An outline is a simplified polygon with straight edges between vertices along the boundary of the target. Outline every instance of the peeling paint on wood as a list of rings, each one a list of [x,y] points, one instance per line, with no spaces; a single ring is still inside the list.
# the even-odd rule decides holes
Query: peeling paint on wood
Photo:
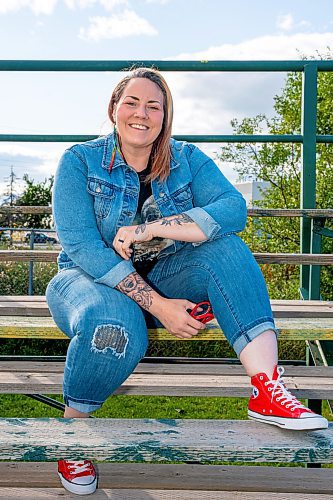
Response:
[[[207,420],[101,419],[43,419],[20,419],[16,422],[18,433],[13,432],[14,426],[10,419],[0,419],[0,452],[3,460],[26,460],[45,461],[68,457],[77,457],[111,461],[204,461],[208,462],[221,460],[233,463],[238,461],[259,462],[308,462],[331,463],[333,459],[333,423],[327,430],[307,432],[287,431],[270,426],[247,421]],[[26,432],[25,436],[20,432],[23,425]]]

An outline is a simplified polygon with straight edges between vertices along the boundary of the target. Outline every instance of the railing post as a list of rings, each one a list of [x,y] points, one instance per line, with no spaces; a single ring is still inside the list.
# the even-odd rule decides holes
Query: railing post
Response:
[[[29,264],[29,280],[28,291],[28,295],[33,295],[33,261],[30,261]],[[32,228],[30,235],[29,245],[31,250],[35,249],[34,248],[34,239],[35,233],[33,229]]]
[[[311,253],[317,254],[321,254],[322,246],[322,236],[317,229],[321,229],[324,225],[326,219],[319,219],[313,218],[311,221],[311,245],[310,249]],[[309,282],[309,299],[320,299],[320,276],[321,266],[317,265],[310,265]]]
[[[312,209],[316,207],[316,134],[317,112],[317,63],[310,62],[304,65],[303,82],[302,105],[302,132],[303,138],[302,153],[301,192],[301,198],[300,203],[302,209]],[[301,237],[300,244],[302,253],[311,253],[311,236],[312,230],[310,218],[305,217],[301,219],[300,235]],[[310,275],[314,270],[313,266],[301,266],[301,275],[300,284],[301,294],[304,299],[310,299]],[[311,295],[313,299],[319,299],[320,293],[318,279],[312,279]]]

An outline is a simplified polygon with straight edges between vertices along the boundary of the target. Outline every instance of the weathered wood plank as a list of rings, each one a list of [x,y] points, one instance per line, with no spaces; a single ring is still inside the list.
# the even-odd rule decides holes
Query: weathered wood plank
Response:
[[[254,252],[253,254],[258,263],[281,264],[290,263],[288,264],[333,265],[333,254],[320,254],[278,253],[258,253]],[[53,250],[0,250],[0,261],[30,262],[28,261],[37,262],[56,262],[59,251]]]
[[[0,419],[0,451],[2,460],[23,460],[42,461],[53,460],[70,456],[72,459],[89,458],[93,460],[150,462],[155,461],[221,461],[274,462],[292,462],[331,463],[333,459],[333,422],[327,430],[307,432],[287,431],[267,425],[246,421],[209,420],[101,419],[49,419]]]
[[[312,218],[316,217],[333,218],[333,209],[282,209],[248,208],[248,216],[263,217],[307,217]]]
[[[150,362],[142,362],[135,368],[134,373],[143,374],[196,375],[203,375],[212,376],[216,375],[231,376],[245,376],[246,374],[243,365],[232,365],[221,363],[216,359],[214,363],[198,362],[184,362],[168,363],[166,357],[166,362],[154,362],[154,358],[150,358]],[[0,372],[22,373],[26,372],[51,373],[63,373],[64,369],[64,362],[58,361],[18,361],[14,360],[4,361],[0,360]],[[293,366],[291,365],[286,367],[286,375],[290,377],[331,379],[333,376],[333,366]]]
[[[333,301],[316,300],[312,300],[288,299],[271,299],[271,303],[272,307],[277,306],[284,306],[282,305],[295,306],[312,305],[320,307],[326,307],[328,304],[331,308],[333,305]],[[0,302],[12,301],[29,302],[41,302],[46,303],[45,295],[31,295],[33,296],[25,295],[0,295]]]
[[[267,500],[267,493],[228,491],[192,491],[188,492],[180,490],[167,491],[163,490],[150,490],[146,489],[140,490],[122,489],[124,490],[112,489],[98,489],[94,494],[93,498],[97,500],[109,499],[116,500],[216,500]],[[0,493],[0,497],[9,500],[36,500],[49,500],[54,499],[73,498],[74,496],[67,492],[62,488],[47,488],[43,489],[33,488],[4,488]],[[268,497],[274,500],[328,500],[328,495],[301,493],[303,494],[277,493],[271,492]]]
[[[0,316],[0,338],[21,338],[68,339],[56,326],[52,317]],[[333,318],[276,318],[276,325],[279,330],[279,339],[284,340],[333,340]],[[225,338],[217,324],[213,321],[207,325],[205,330],[191,339],[181,340],[182,341],[221,340]],[[159,340],[178,341],[180,340],[170,334],[164,329],[149,329],[149,336],[150,340]]]
[[[181,373],[181,378],[178,373],[168,373],[167,365],[162,373],[156,364],[156,371],[150,371],[143,373],[136,369],[114,394],[163,396],[242,397],[248,398],[251,393],[249,378],[245,375],[222,375],[213,373],[199,374],[192,369],[190,373]],[[63,373],[39,372],[33,370],[29,372],[4,371],[0,370],[0,393],[23,394],[45,393],[50,394],[62,394]],[[292,377],[287,375],[284,379],[290,391],[299,398],[333,399],[333,386],[332,367],[330,371],[331,377]]]
[[[99,476],[99,488],[104,489],[128,489],[199,490],[213,491],[222,488],[226,491],[263,492],[278,492],[317,494],[331,494],[333,482],[333,469],[308,469],[301,467],[277,467],[218,465],[172,464],[98,463],[97,467]],[[24,488],[40,488],[44,487],[55,488],[59,486],[56,462],[0,462],[0,492],[3,487]]]
[[[260,208],[248,208],[248,216],[265,216],[294,217],[307,217],[312,218],[316,217],[333,218],[333,209],[282,209]],[[0,206],[0,213],[7,214],[23,213],[26,214],[52,214],[52,207],[48,206]]]
[[[301,317],[310,317],[314,318],[323,317],[333,317],[333,301],[321,301],[279,300],[272,300],[271,303],[273,313],[276,318]],[[13,296],[0,296],[0,315],[3,316],[51,316],[46,302],[45,296]]]

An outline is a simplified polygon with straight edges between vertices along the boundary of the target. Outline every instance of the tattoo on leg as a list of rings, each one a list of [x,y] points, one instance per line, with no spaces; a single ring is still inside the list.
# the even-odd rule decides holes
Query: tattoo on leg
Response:
[[[144,280],[138,273],[134,272],[122,280],[116,287],[119,291],[127,295],[138,303],[144,310],[149,310],[152,304],[152,298],[151,293],[153,290]]]

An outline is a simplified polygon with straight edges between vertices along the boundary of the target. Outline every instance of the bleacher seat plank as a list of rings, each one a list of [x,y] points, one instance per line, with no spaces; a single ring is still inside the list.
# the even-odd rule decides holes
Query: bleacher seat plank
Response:
[[[267,500],[267,493],[252,492],[224,491],[191,491],[187,492],[182,490],[164,491],[166,490],[136,490],[98,489],[94,494],[93,498],[97,500],[111,499],[112,500],[210,500]],[[6,488],[0,491],[0,498],[8,500],[33,500],[72,499],[75,497],[61,488],[30,489],[24,488],[17,489],[15,488]],[[319,494],[305,494],[275,493],[273,492],[268,495],[273,500],[327,500],[328,496]]]
[[[56,326],[51,317],[0,316],[0,338],[19,338],[42,339],[68,339]],[[288,318],[276,318],[276,325],[279,330],[279,339],[284,340],[333,340],[333,318],[329,317],[315,318]],[[185,341],[218,340],[226,339],[217,324],[213,321],[207,325],[205,330],[191,339]],[[179,341],[164,329],[149,329],[149,336],[150,340],[158,340]]]
[[[257,262],[261,264],[285,264],[322,265],[333,265],[333,254],[285,253],[261,253],[253,252],[253,255]],[[59,250],[0,250],[0,261],[29,262],[56,262],[59,254]]]
[[[21,460],[44,461],[70,457],[74,459],[88,458],[92,460],[123,461],[177,461],[184,462],[193,461],[290,462],[331,463],[333,459],[333,422],[326,430],[307,432],[287,431],[251,421],[229,420],[123,419],[66,419],[46,418],[42,419],[2,418],[0,422],[0,451],[2,460]]]
[[[333,469],[328,468],[314,469],[299,467],[280,467],[219,465],[177,464],[113,463],[97,463],[100,489],[114,489],[185,490],[200,490],[213,491],[222,488],[226,491],[256,492],[303,493],[311,494],[315,493],[325,495],[332,494],[333,474]],[[59,484],[56,462],[0,462],[0,491],[5,487],[22,488],[57,488]]]
[[[300,317],[308,317],[312,318],[325,317],[333,317],[333,301],[325,301],[313,300],[309,301],[295,300],[271,300],[271,304],[274,316],[277,318]],[[45,296],[0,296],[0,316],[51,316],[46,302]]]
[[[161,396],[249,397],[251,390],[249,380],[242,366],[233,366],[209,364],[196,364],[180,363],[175,365],[166,363],[140,363],[136,369],[114,394]],[[0,393],[21,394],[34,394],[38,393],[51,394],[62,394],[64,363],[49,362],[3,361],[0,365]],[[288,367],[287,375],[284,379],[292,393],[299,398],[333,399],[333,367],[307,367]]]

